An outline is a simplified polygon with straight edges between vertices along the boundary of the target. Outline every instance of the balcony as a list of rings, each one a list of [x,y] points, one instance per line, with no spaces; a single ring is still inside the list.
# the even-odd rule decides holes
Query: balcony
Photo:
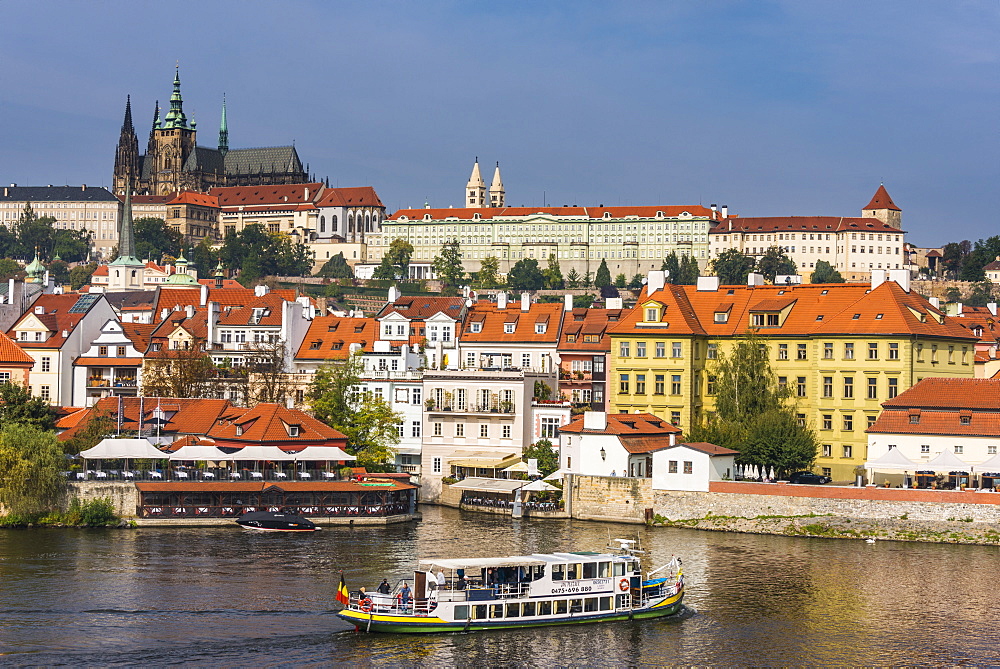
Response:
[[[86,385],[87,388],[135,388],[137,384],[136,378],[132,377],[104,378],[106,377],[88,377]]]
[[[408,473],[412,475],[420,475],[421,466],[413,464],[397,464],[396,467],[398,472],[403,473]]]
[[[427,413],[432,414],[436,413],[485,414],[496,414],[515,415],[515,408],[511,402],[502,402],[495,406],[479,406],[472,404],[468,404],[461,408],[456,404],[445,402],[442,406],[426,404]]]
[[[362,378],[368,380],[405,380],[420,381],[423,376],[423,372],[419,370],[380,370],[366,370],[361,375]]]

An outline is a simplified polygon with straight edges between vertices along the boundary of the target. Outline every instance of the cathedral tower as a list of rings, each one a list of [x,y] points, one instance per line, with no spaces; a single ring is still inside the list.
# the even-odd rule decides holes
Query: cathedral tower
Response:
[[[225,95],[223,95],[222,111],[219,135],[218,148],[219,152],[224,156],[229,151],[228,131]]]
[[[490,198],[490,207],[501,208],[505,206],[505,193],[500,173],[499,163],[497,162],[492,182],[489,190]]]
[[[133,184],[138,181],[140,174],[140,156],[138,150],[138,143],[132,119],[130,101],[130,96],[127,96],[125,114],[116,151],[113,185],[115,193],[122,195],[129,184]]]
[[[897,229],[901,229],[901,210],[894,203],[884,187],[882,183],[867,206],[862,209],[862,217],[871,218],[875,218],[892,227]]]
[[[466,207],[471,208],[480,208],[485,207],[486,197],[486,186],[481,174],[478,161],[478,157],[476,157],[472,173],[466,187],[467,192]]]
[[[193,124],[189,124],[183,110],[183,102],[180,89],[179,67],[175,74],[169,108],[160,127],[154,127],[153,132],[156,145],[155,159],[150,169],[151,179],[150,191],[154,194],[162,195],[181,190],[183,186],[182,175],[184,165],[189,155],[194,151],[196,143],[196,132]]]

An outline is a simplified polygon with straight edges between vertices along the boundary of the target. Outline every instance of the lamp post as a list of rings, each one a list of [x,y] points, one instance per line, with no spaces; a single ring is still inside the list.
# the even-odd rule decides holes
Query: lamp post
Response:
[[[606,460],[606,452],[604,448],[602,447],[599,452],[603,462],[604,461]]]

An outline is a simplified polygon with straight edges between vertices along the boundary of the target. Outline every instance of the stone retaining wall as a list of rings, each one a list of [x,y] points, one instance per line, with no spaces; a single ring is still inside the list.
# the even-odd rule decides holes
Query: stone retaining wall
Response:
[[[123,481],[81,481],[69,483],[62,504],[62,510],[66,510],[69,504],[73,498],[78,498],[83,502],[99,498],[110,498],[118,515],[124,518],[135,518],[138,505],[138,490],[133,482]]]

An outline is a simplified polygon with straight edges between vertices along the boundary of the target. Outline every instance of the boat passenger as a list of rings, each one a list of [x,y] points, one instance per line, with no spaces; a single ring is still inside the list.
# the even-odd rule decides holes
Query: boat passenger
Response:
[[[402,584],[399,595],[401,606],[404,609],[408,608],[409,603],[411,599],[411,591],[406,582],[404,581]]]
[[[391,593],[391,588],[387,580],[383,579],[382,583],[378,586],[377,591],[382,594],[387,595]]]
[[[445,575],[442,570],[439,569],[436,576],[436,580],[438,589],[444,589],[446,585],[446,579]]]

